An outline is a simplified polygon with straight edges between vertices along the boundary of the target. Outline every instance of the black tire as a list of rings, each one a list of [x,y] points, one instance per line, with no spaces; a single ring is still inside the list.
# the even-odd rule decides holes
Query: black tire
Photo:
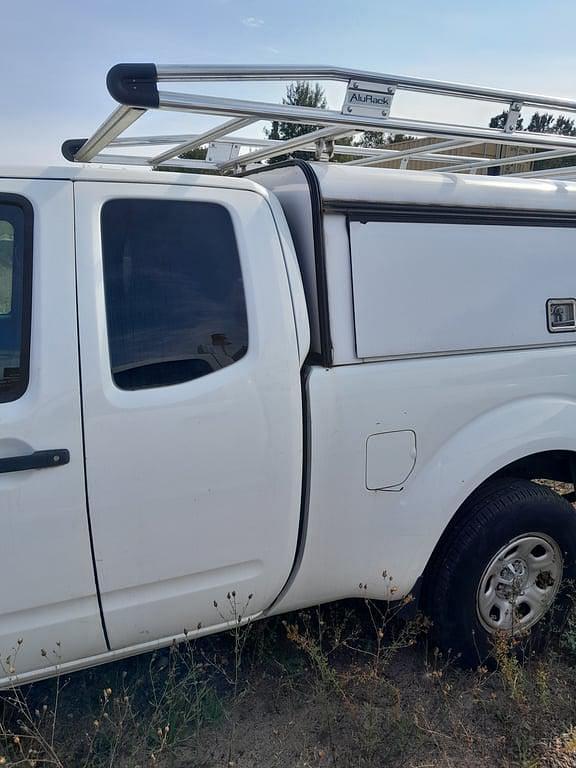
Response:
[[[458,657],[465,666],[476,666],[489,660],[493,646],[493,636],[480,620],[477,609],[477,590],[486,568],[496,553],[509,542],[519,536],[539,532],[556,542],[562,552],[563,562],[562,585],[576,580],[576,512],[571,504],[547,487],[522,479],[499,478],[486,483],[465,503],[457,522],[447,533],[437,549],[427,569],[423,593],[423,609],[432,620],[431,638],[435,646],[445,652]],[[546,624],[563,620],[570,601],[565,590],[561,586],[552,610],[526,633],[530,637],[527,646],[536,651],[544,639]]]

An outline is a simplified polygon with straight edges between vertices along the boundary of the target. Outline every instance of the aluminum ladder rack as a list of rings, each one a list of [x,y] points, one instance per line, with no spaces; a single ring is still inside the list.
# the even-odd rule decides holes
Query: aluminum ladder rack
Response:
[[[76,162],[108,163],[161,168],[206,170],[226,174],[238,174],[264,164],[272,158],[297,152],[308,152],[317,160],[339,159],[346,165],[380,165],[399,160],[404,168],[414,159],[436,164],[431,170],[473,174],[482,169],[512,166],[513,173],[508,175],[566,178],[576,175],[576,136],[529,132],[518,129],[523,108],[576,114],[576,100],[432,80],[331,67],[195,66],[159,66],[152,64],[118,64],[109,71],[107,81],[109,93],[120,104],[88,139],[68,139],[61,148],[66,159]],[[346,88],[341,110],[336,110],[159,90],[166,83],[257,81],[330,81],[344,82]],[[399,92],[432,96],[445,102],[447,96],[470,103],[479,101],[502,106],[507,115],[502,128],[439,122],[394,116],[392,107]],[[226,118],[217,125],[203,132],[182,135],[122,136],[124,132],[149,110],[166,110]],[[261,121],[278,121],[309,126],[312,132],[284,141],[239,136],[234,133]],[[417,146],[398,150],[392,145],[374,148],[338,143],[339,139],[358,136],[366,131],[375,131],[390,135],[407,134],[420,140]],[[486,158],[450,153],[477,145],[515,146],[518,150],[504,157]],[[520,173],[513,166],[530,162],[572,157],[575,165]],[[203,160],[183,159],[180,155],[208,145],[207,159]],[[149,147],[151,155],[125,154],[126,148]]]

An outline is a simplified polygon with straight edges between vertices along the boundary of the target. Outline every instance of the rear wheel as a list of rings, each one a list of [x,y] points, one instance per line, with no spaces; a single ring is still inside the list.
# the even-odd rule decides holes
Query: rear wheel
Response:
[[[537,648],[545,636],[544,628],[551,618],[558,620],[565,615],[568,602],[561,589],[562,583],[576,577],[576,512],[568,502],[548,488],[525,480],[497,479],[486,484],[466,503],[458,522],[446,536],[428,569],[424,594],[424,606],[433,621],[433,640],[443,650],[458,653],[465,664],[474,665],[483,662],[491,653],[494,634],[501,633],[529,640],[530,647]]]

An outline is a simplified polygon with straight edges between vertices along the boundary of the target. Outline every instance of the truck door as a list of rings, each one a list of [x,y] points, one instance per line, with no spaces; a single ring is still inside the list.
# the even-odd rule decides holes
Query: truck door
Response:
[[[179,635],[185,629],[217,625],[264,610],[281,590],[293,563],[298,533],[302,463],[302,413],[297,343],[288,283],[275,225],[266,199],[252,191],[154,184],[76,182],[75,186],[79,309],[88,496],[103,611],[111,646],[115,649]]]
[[[106,650],[95,586],[86,507],[80,404],[74,250],[73,183],[53,180],[0,179],[0,665],[0,679],[13,671],[20,674],[94,655]]]

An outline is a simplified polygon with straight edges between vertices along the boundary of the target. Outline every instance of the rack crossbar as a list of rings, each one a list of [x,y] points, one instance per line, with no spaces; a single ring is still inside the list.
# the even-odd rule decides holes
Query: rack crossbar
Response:
[[[148,162],[152,165],[157,165],[169,159],[202,146],[235,130],[239,130],[255,122],[252,118],[236,118],[205,132],[190,140],[182,142],[181,144],[154,157]]]
[[[457,172],[467,170],[471,168],[477,169],[497,167],[502,167],[534,161],[539,161],[574,156],[576,162],[576,147],[565,150],[554,150],[547,152],[538,152],[522,154],[503,158],[498,158],[490,160],[481,160],[475,163],[463,162],[458,165],[453,165],[435,169],[438,172],[446,171]]]
[[[193,141],[195,146],[203,146],[196,141],[202,134],[180,134],[172,135],[126,137],[117,138],[110,142],[109,146],[113,148],[120,147],[138,147],[180,144]],[[353,157],[372,157],[396,159],[398,151],[390,148],[384,149],[336,143],[334,147],[334,154]],[[231,136],[227,134],[209,143],[216,145],[239,142],[244,148],[252,148],[277,147],[284,143],[280,140],[251,137],[243,137]],[[425,147],[419,147],[417,153],[417,158],[423,160],[461,164],[465,161],[480,162],[480,158],[462,156],[446,154],[436,155],[433,151],[427,152]],[[299,148],[299,151],[308,152],[316,152],[317,148],[311,139],[309,143]],[[314,134],[310,132],[309,137]]]
[[[478,141],[463,141],[460,139],[455,139],[411,148],[386,154],[382,153],[372,157],[347,162],[346,165],[370,165],[388,162],[414,156],[419,156],[423,153],[432,152],[439,152],[448,149],[460,149],[476,145]],[[437,155],[433,159],[440,162],[443,156]]]
[[[552,168],[533,171],[529,171],[522,173],[515,173],[509,175],[513,177],[532,178],[544,177],[553,178],[562,178],[576,174],[576,165],[574,166],[569,166],[557,168]]]
[[[121,133],[129,127],[139,118],[144,114],[146,110],[132,108],[122,105],[117,108],[110,116],[95,132],[91,138],[86,141],[77,154],[75,160],[79,162],[88,162]]]

